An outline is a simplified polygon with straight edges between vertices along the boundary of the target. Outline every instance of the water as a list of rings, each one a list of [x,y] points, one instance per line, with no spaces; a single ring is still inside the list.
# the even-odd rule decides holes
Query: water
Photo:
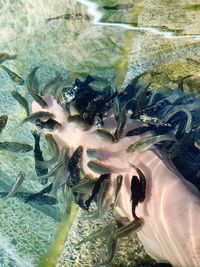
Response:
[[[37,73],[41,89],[47,81],[58,72],[71,83],[76,77],[83,79],[88,73],[94,77],[112,82],[119,90],[137,75],[153,69],[156,74],[152,86],[157,87],[163,84],[167,87],[171,87],[177,90],[177,85],[176,81],[185,76],[192,74],[184,85],[185,91],[192,91],[199,92],[200,37],[199,26],[199,13],[194,4],[187,1],[155,1],[135,1],[133,7],[129,8],[106,9],[105,6],[116,6],[116,1],[91,1],[83,0],[75,1],[63,0],[59,1],[51,0],[37,0],[33,1],[17,0],[1,0],[0,5],[0,21],[1,29],[0,52],[4,52],[17,55],[17,59],[3,62],[3,64],[26,79],[27,75],[34,66],[41,66]],[[74,233],[80,232],[80,224],[87,232],[96,227],[91,223],[85,223],[82,218],[83,214],[79,211],[78,218],[74,223],[68,240],[63,251],[64,240],[63,236],[68,232],[64,223],[60,225],[64,211],[64,204],[61,197],[58,205],[52,206],[34,203],[29,205],[19,198],[14,197],[0,203],[0,266],[38,266],[38,264],[45,266],[55,266],[59,253],[63,250],[58,266],[77,266],[85,261],[93,265],[98,253],[86,246],[80,251],[76,252],[74,246],[80,237]],[[30,130],[34,128],[32,124],[19,125],[21,121],[26,115],[22,107],[11,97],[11,91],[16,90],[31,100],[26,87],[18,85],[12,81],[4,70],[0,68],[0,114],[7,114],[9,118],[7,126],[1,135],[1,141],[15,141],[35,145]],[[43,188],[39,182],[34,170],[34,160],[32,152],[16,154],[0,150],[0,191],[9,191],[15,181],[17,175],[21,169],[26,172],[26,179],[19,190],[23,192],[37,192]],[[55,17],[67,13],[72,14],[81,13],[82,19],[62,19],[52,20],[46,23],[46,19]],[[45,152],[45,158],[49,159],[53,155],[43,137],[42,148]],[[121,251],[112,266],[117,266],[126,251],[126,242],[124,242]],[[126,258],[128,267],[134,260],[129,254]],[[167,77],[161,76],[162,72],[166,73]],[[124,2],[117,1],[118,6]],[[100,248],[101,242],[96,246]],[[71,244],[70,253],[68,249]]]

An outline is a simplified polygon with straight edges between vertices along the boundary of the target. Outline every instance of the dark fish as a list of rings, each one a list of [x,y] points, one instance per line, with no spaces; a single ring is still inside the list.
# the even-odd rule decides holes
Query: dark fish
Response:
[[[14,142],[0,142],[0,150],[4,150],[12,152],[28,152],[32,150],[33,148],[33,147],[27,144],[20,143]]]
[[[154,128],[154,126],[143,126],[136,128],[132,130],[129,130],[126,135],[127,136],[131,136],[140,135],[150,130],[153,130]]]
[[[182,91],[183,93],[184,91],[183,85],[185,80],[186,78],[187,80],[187,78],[192,76],[193,75],[188,75],[180,79],[178,86],[178,90]]]
[[[39,196],[33,200],[28,200],[30,201],[28,202],[33,201],[40,205],[56,205],[58,203],[57,199],[51,196],[46,195],[42,195],[40,196]]]
[[[131,4],[119,4],[112,6],[103,6],[103,9],[108,10],[118,10],[123,9],[121,10],[132,8],[134,7],[134,5],[130,3]]]
[[[72,156],[68,163],[68,168],[70,179],[68,182],[68,186],[71,187],[79,183],[80,179],[80,172],[82,159],[83,153],[83,147],[81,146],[79,146],[74,152],[72,155]]]
[[[6,125],[8,118],[8,116],[6,115],[1,115],[0,118],[0,134],[2,132]]]
[[[56,17],[52,17],[45,19],[45,23],[48,23],[49,21],[62,19],[69,20],[90,20],[90,17],[86,14],[87,15],[80,13],[73,14],[67,13],[66,14],[57,16]]]
[[[37,176],[42,176],[47,174],[48,172],[48,168],[41,168],[38,164],[37,162],[39,161],[42,162],[44,161],[41,149],[40,148],[40,136],[39,132],[35,131],[31,131],[32,134],[34,138],[35,142],[34,151],[35,165],[35,169]]]
[[[95,183],[95,184],[93,188],[92,192],[89,198],[85,201],[85,205],[88,210],[89,208],[89,207],[91,203],[97,194],[98,194],[101,187],[101,185],[103,182],[104,181],[109,179],[110,175],[111,174],[102,174]]]
[[[53,149],[54,155],[51,159],[47,160],[39,161],[38,159],[37,164],[40,168],[48,168],[55,164],[58,160],[60,155],[60,152],[59,147],[57,143],[51,134],[46,134],[45,137],[46,139],[52,147]]]
[[[53,114],[45,111],[41,111],[33,113],[22,121],[22,123],[30,122],[35,123],[37,119],[38,120],[39,119],[48,120],[49,118],[53,118],[54,116]]]
[[[110,185],[110,181],[108,179],[104,180],[101,184],[101,185],[98,195],[97,200],[98,214],[100,218],[103,214],[105,209],[105,206],[107,206],[107,203],[105,203],[106,195],[108,192]]]
[[[144,151],[151,148],[154,145],[161,142],[166,141],[173,141],[175,138],[176,137],[172,134],[167,133],[167,134],[146,137],[141,139],[135,143],[129,146],[126,151],[128,152],[126,153],[139,152]]]
[[[96,130],[92,132],[95,134],[104,141],[112,143],[114,142],[114,138],[113,136],[108,130],[104,129],[96,129]]]
[[[122,175],[118,175],[116,179],[115,189],[115,193],[114,206],[115,208],[115,204],[116,205],[119,193],[120,190],[122,185],[123,180],[123,176]]]
[[[27,116],[28,117],[30,116],[30,112],[28,103],[27,99],[22,96],[21,94],[16,91],[11,91],[12,97],[16,100],[17,100],[20,105],[25,109]]]
[[[16,181],[11,190],[4,198],[5,199],[9,198],[14,196],[24,180],[25,176],[25,173],[24,172],[20,172],[17,177]]]
[[[185,108],[180,106],[181,105],[177,105],[177,106],[173,108],[166,113],[163,118],[164,122],[166,122],[170,120],[173,116],[180,112],[185,113],[185,114],[187,117],[187,121],[185,127],[185,133],[189,133],[191,131],[192,127],[192,115],[190,111],[187,106]]]
[[[13,81],[19,84],[19,85],[23,85],[24,83],[24,79],[17,74],[12,71],[5,66],[1,65],[1,68],[8,74],[12,81]]]
[[[41,196],[45,195],[46,194],[50,193],[50,192],[52,189],[52,184],[54,183],[50,183],[50,184],[40,191],[36,193],[28,195],[25,199],[25,202],[34,201],[41,198]]]
[[[131,192],[132,210],[133,218],[135,219],[139,219],[138,218],[135,213],[135,209],[139,202],[143,202],[145,198],[146,184],[146,179],[142,171],[134,165],[132,163],[131,166],[135,169],[138,174],[140,179],[139,180],[137,176],[133,176],[131,182]]]
[[[31,95],[36,102],[43,108],[47,108],[47,104],[41,96],[40,97],[38,93],[39,91],[39,84],[35,74],[39,67],[35,67],[28,76],[27,79],[26,83],[27,85],[28,90]]]
[[[46,121],[43,121],[39,119],[36,120],[35,123],[36,126],[41,129],[47,129],[51,131],[55,131],[56,130],[60,127],[61,127],[61,124],[55,120],[51,118]]]
[[[113,171],[113,169],[107,165],[104,164],[100,162],[93,160],[91,162],[90,160],[87,164],[87,165],[90,169],[98,174],[102,174],[100,175],[105,174],[112,173]]]
[[[45,184],[48,182],[48,178],[55,175],[63,164],[61,161],[60,163],[59,163],[49,171],[49,173],[43,176],[40,176],[40,180],[39,178],[40,183],[44,185]]]
[[[17,55],[11,55],[7,53],[0,53],[0,64],[4,62],[5,60],[9,60],[16,59]]]

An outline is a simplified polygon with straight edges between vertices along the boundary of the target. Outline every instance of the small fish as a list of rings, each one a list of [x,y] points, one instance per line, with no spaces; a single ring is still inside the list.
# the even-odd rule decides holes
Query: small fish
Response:
[[[100,175],[100,176],[97,181],[96,181],[91,194],[89,198],[85,201],[85,205],[88,210],[91,203],[97,194],[98,194],[101,187],[101,185],[103,182],[104,181],[109,179],[110,175],[109,173],[105,174]]]
[[[192,115],[190,111],[187,107],[185,108],[181,107],[178,105],[172,109],[165,114],[163,118],[164,122],[167,122],[169,120],[175,115],[179,112],[181,112],[185,113],[187,117],[187,121],[185,127],[185,133],[189,133],[191,131],[192,127]]]
[[[85,130],[88,128],[86,121],[79,115],[69,115],[67,119],[68,122],[70,123],[74,123],[82,129]]]
[[[116,229],[116,224],[112,224],[114,223],[110,224],[109,224],[106,226],[93,232],[82,240],[76,245],[76,247],[80,247],[83,244],[87,242],[93,242],[98,238],[110,238],[110,237],[117,228]]]
[[[43,108],[47,108],[48,106],[44,99],[36,93],[34,92],[29,91],[29,92],[35,101]]]
[[[16,82],[17,84],[22,85],[24,84],[24,79],[17,74],[12,71],[5,66],[1,65],[1,68],[8,74],[12,81]]]
[[[45,19],[45,23],[47,23],[53,20],[65,19],[68,20],[90,20],[90,17],[86,14],[87,15],[80,13],[73,14],[67,13],[65,14],[54,17],[52,17]]]
[[[48,168],[41,168],[38,163],[39,162],[43,162],[44,160],[41,149],[40,148],[40,136],[39,131],[38,133],[35,129],[35,131],[31,131],[32,134],[34,138],[35,143],[34,150],[35,165],[35,169],[37,176],[42,176],[47,174],[48,172]]]
[[[139,152],[146,151],[146,150],[151,148],[154,145],[161,142],[166,141],[173,141],[175,138],[175,136],[171,134],[164,134],[162,135],[152,136],[146,137],[141,139],[135,143],[129,146],[126,151],[128,153]]]
[[[29,200],[28,202],[32,201],[40,205],[56,205],[58,203],[57,199],[51,196],[46,195],[42,195],[37,197],[33,200]]]
[[[48,168],[55,164],[58,160],[60,155],[60,152],[59,147],[57,143],[51,134],[46,134],[45,137],[48,142],[49,142],[53,149],[54,155],[51,159],[47,160],[41,160],[43,161],[38,160],[37,162],[37,166],[44,169]]]
[[[37,119],[38,120],[39,119],[48,120],[49,118],[53,118],[54,116],[53,114],[45,111],[41,111],[33,113],[22,121],[22,124],[28,122],[30,122],[35,123]]]
[[[96,113],[94,120],[94,124],[96,128],[102,128],[104,125],[103,117],[101,113]]]
[[[32,150],[34,148],[28,144],[19,143],[15,142],[0,142],[0,150],[5,150],[11,152],[17,152],[15,153],[22,152],[28,152]]]
[[[182,91],[183,93],[184,91],[183,85],[185,80],[186,79],[189,77],[193,76],[194,75],[188,75],[180,79],[179,83],[178,84],[178,90]]]
[[[96,173],[101,175],[106,174],[112,173],[113,172],[112,168],[107,165],[104,164],[100,162],[93,160],[91,162],[90,160],[87,164],[87,165],[90,169]]]
[[[131,165],[136,171],[139,176],[139,180],[137,176],[133,176],[131,182],[131,192],[132,210],[133,218],[136,219],[138,219],[137,215],[136,217],[135,209],[139,202],[143,202],[145,198],[146,184],[146,179],[142,171],[134,165],[132,163]]]
[[[114,134],[115,140],[119,140],[119,139],[123,132],[124,127],[126,123],[127,118],[126,117],[126,107],[124,107],[119,114],[117,123],[117,127]]]
[[[121,188],[123,180],[123,176],[122,175],[118,175],[116,179],[115,190],[114,206],[115,208],[118,198],[119,192]]]
[[[138,231],[140,227],[144,224],[144,219],[141,217],[137,218],[137,219],[132,221],[126,225],[117,230],[113,235],[113,239],[116,239],[126,237],[132,233],[133,232],[134,232]]]
[[[36,77],[36,73],[39,68],[40,67],[35,67],[29,74],[26,81],[27,86],[29,91],[32,92],[38,93],[39,89],[39,85],[38,81]]]
[[[42,97],[38,95],[39,88],[39,84],[35,74],[39,67],[35,67],[30,73],[27,78],[27,80],[26,82],[28,90],[31,95],[36,102],[43,108],[47,108],[47,104]]]
[[[8,116],[6,115],[1,115],[0,118],[0,134],[2,132],[6,125],[8,118]]]
[[[21,172],[20,172],[17,177],[16,181],[10,192],[3,198],[6,199],[7,199],[14,196],[24,180],[25,176],[25,173]]]
[[[103,6],[103,9],[108,10],[114,10],[127,9],[132,8],[135,6],[131,3],[129,4],[119,4],[112,6]]]
[[[62,77],[59,73],[54,79],[49,81],[44,87],[44,88],[41,92],[42,95],[51,94],[49,95],[54,95],[55,91],[58,89],[59,89],[60,86],[63,78]]]
[[[54,131],[58,129],[60,126],[61,128],[61,124],[55,120],[51,118],[46,121],[43,121],[39,119],[36,120],[35,123],[36,126],[41,129],[46,129],[50,131]]]
[[[44,195],[49,193],[52,189],[52,184],[54,183],[50,183],[50,184],[40,191],[39,192],[28,195],[25,199],[25,202],[34,201]]]
[[[99,266],[104,265],[110,265],[111,262],[117,250],[118,242],[118,240],[113,238],[111,238],[108,243],[108,256],[106,261],[98,265],[101,265]]]
[[[16,59],[17,55],[11,55],[7,53],[0,53],[0,64],[4,62],[6,60],[11,60]]]
[[[63,164],[61,161],[60,163],[59,163],[50,170],[49,173],[43,176],[40,176],[40,180],[39,178],[40,183],[44,185],[45,184],[48,182],[48,178],[55,175],[58,171],[59,169]]]
[[[11,94],[14,99],[25,109],[27,116],[28,117],[30,116],[30,112],[28,103],[27,99],[22,96],[21,94],[16,91],[11,91]]]
[[[108,130],[104,129],[96,129],[96,130],[92,132],[95,134],[104,141],[112,143],[114,142],[114,138],[113,136]]]
[[[102,216],[104,212],[105,206],[107,206],[105,202],[107,192],[108,192],[110,185],[110,181],[108,179],[104,180],[101,184],[101,185],[98,195],[97,200],[98,214],[100,218]]]
[[[79,183],[80,179],[80,171],[82,160],[83,152],[83,148],[84,147],[80,146],[78,147],[77,147],[68,163],[68,168],[70,179],[68,182],[68,186],[71,187]]]
[[[61,162],[63,163],[61,167],[58,170],[55,176],[55,178],[53,182],[53,186],[52,188],[51,195],[57,198],[57,192],[60,187],[67,183],[68,180],[67,167],[69,160],[69,152],[70,148],[68,147],[64,147],[62,153],[62,157]]]
[[[146,132],[154,129],[154,126],[143,126],[136,128],[128,131],[126,135],[127,136],[131,136],[140,135]]]
[[[89,192],[91,191],[93,186],[95,182],[95,179],[94,179],[89,176],[85,176],[78,184],[72,187],[71,188],[72,193],[76,193],[75,192],[80,194]]]

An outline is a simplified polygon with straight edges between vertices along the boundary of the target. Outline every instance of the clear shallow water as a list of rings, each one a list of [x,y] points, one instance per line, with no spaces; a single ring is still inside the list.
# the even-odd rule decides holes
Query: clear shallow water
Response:
[[[6,61],[2,63],[25,78],[34,66],[40,66],[38,77],[42,85],[58,71],[71,81],[78,77],[85,77],[89,72],[92,76],[103,78],[109,81],[114,80],[119,89],[122,84],[141,72],[148,70],[154,67],[161,71],[165,68],[170,78],[168,84],[180,77],[191,73],[195,75],[200,71],[198,65],[187,63],[185,58],[191,57],[197,59],[200,54],[199,47],[198,16],[191,6],[187,7],[187,12],[192,12],[193,21],[189,16],[181,21],[180,17],[183,8],[184,0],[180,6],[176,3],[176,13],[172,12],[173,7],[169,6],[169,19],[153,19],[153,13],[163,6],[160,1],[137,1],[133,7],[128,9],[106,10],[105,6],[114,6],[116,1],[99,1],[99,9],[94,2],[84,1],[43,1],[39,0],[31,1],[5,1],[0,1],[0,20],[1,30],[0,51],[18,55],[16,60]],[[64,206],[62,202],[54,207],[48,205],[26,204],[14,197],[0,203],[0,266],[37,266],[42,256],[47,252],[56,238],[56,234],[60,226],[59,222],[63,214]],[[16,90],[25,96],[27,95],[26,86],[17,86],[1,68],[0,71],[0,114],[7,114],[9,118],[7,126],[1,135],[1,141],[15,141],[33,144],[33,139],[29,131],[34,127],[29,124],[19,126],[20,121],[25,117],[25,112],[11,96],[11,91]],[[20,190],[24,192],[37,192],[42,188],[35,173],[33,156],[33,152],[15,154],[0,150],[0,187],[2,192],[10,189],[19,171],[23,169],[26,173],[26,178]],[[53,20],[46,23],[45,19],[58,16],[67,13],[73,14],[79,11],[84,17],[80,20]],[[51,155],[46,144],[43,140],[43,147],[47,157]],[[84,18],[86,14],[90,16],[90,21]],[[194,87],[198,90],[198,80]]]

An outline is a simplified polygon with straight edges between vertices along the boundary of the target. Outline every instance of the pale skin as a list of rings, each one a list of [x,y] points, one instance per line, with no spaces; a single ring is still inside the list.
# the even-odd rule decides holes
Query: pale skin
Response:
[[[44,98],[48,105],[48,109],[42,109],[35,101],[32,106],[33,113],[42,110],[51,112],[55,115],[55,119],[63,126],[52,133],[61,148],[65,144],[70,146],[71,154],[80,145],[84,146],[83,161],[83,169],[85,173],[98,177],[99,176],[88,168],[87,164],[89,160],[85,150],[88,148],[96,148],[99,152],[100,161],[114,168],[111,178],[109,191],[107,197],[111,203],[114,203],[114,187],[117,175],[121,174],[124,178],[115,206],[116,211],[120,216],[129,218],[130,222],[133,221],[131,202],[131,190],[130,188],[132,175],[137,175],[137,173],[130,163],[132,163],[139,168],[144,174],[146,178],[146,195],[145,200],[136,207],[136,216],[144,218],[144,223],[137,233],[139,238],[148,254],[158,262],[169,262],[176,267],[198,267],[200,262],[200,195],[198,190],[181,176],[179,172],[174,169],[169,168],[164,161],[160,159],[154,151],[150,150],[142,152],[127,153],[126,150],[129,145],[134,143],[141,138],[140,136],[132,137],[122,137],[119,142],[111,144],[102,140],[92,133],[95,127],[87,131],[83,131],[73,123],[67,123],[66,115],[62,109],[52,97]],[[112,134],[116,126],[113,117],[109,117],[105,122],[105,129],[110,129]],[[133,129],[134,122],[132,121],[127,123],[127,131],[130,125]]]

